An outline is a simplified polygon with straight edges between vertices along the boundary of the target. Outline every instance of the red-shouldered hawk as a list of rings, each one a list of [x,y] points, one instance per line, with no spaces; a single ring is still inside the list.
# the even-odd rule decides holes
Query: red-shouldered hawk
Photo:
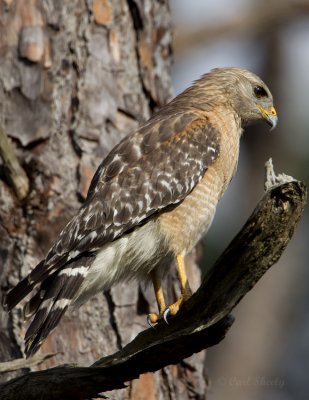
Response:
[[[93,179],[85,202],[76,215],[61,232],[58,240],[32,272],[7,294],[4,304],[9,311],[38,285],[38,290],[24,307],[25,317],[34,316],[25,337],[27,357],[35,353],[49,333],[55,328],[63,314],[70,305],[79,305],[98,292],[109,288],[120,280],[139,279],[152,279],[160,313],[149,314],[149,322],[154,323],[167,312],[175,314],[190,293],[185,271],[184,257],[207,231],[213,219],[218,202],[224,193],[236,170],[239,150],[239,143],[243,126],[255,120],[266,120],[273,128],[277,122],[272,96],[266,85],[255,74],[239,68],[218,68],[203,76],[117,145],[100,165]],[[182,296],[173,304],[166,306],[161,286],[161,277],[174,258],[177,264]]]

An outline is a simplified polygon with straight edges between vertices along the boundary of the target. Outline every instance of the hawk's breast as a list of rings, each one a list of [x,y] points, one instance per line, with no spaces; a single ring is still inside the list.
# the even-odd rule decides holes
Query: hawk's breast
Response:
[[[171,250],[176,254],[185,254],[192,249],[201,238],[208,230],[212,222],[218,202],[222,196],[235,173],[237,165],[239,152],[239,142],[241,133],[240,122],[232,115],[225,115],[223,119],[220,113],[212,113],[211,118],[212,123],[216,125],[220,136],[220,155],[216,160],[207,170],[204,176],[191,192],[185,198],[181,203],[172,210],[162,213],[158,219],[161,232],[165,236]]]

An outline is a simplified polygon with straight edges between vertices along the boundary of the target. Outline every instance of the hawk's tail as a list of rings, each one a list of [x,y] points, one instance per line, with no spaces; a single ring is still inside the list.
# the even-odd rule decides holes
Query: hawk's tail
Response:
[[[35,353],[52,330],[56,327],[64,313],[75,298],[78,291],[82,283],[92,261],[90,257],[82,257],[66,265],[59,271],[57,271],[43,282],[39,290],[30,300],[26,305],[24,309],[24,314],[26,318],[36,314],[27,331],[25,337],[25,353],[27,358],[31,356]]]
[[[67,260],[67,256],[61,257],[56,264],[46,264],[46,260],[44,259],[33,269],[29,275],[22,280],[12,289],[4,296],[3,301],[3,307],[6,311],[10,311],[23,299],[32,291],[34,287],[40,283],[45,281],[52,274],[54,269],[60,270],[61,267],[66,264]]]
[[[3,306],[6,311],[10,311],[24,298],[28,295],[39,281],[32,279],[31,275],[30,273],[27,277],[22,280],[11,290],[4,296],[3,301]],[[45,262],[45,260],[43,260],[36,266],[35,270],[41,270],[44,268],[42,268]]]

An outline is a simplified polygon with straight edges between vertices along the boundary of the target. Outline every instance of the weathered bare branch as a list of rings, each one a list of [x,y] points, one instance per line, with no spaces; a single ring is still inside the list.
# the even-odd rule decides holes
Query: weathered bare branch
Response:
[[[37,354],[33,357],[29,359],[22,358],[0,363],[0,373],[4,373],[24,368],[30,368],[34,366],[38,365],[50,358],[56,355],[58,353],[47,353],[45,354]]]
[[[27,399],[86,399],[94,396],[103,391],[124,387],[126,381],[136,378],[143,373],[157,370],[167,365],[176,363],[196,352],[220,342],[233,322],[230,312],[271,266],[277,262],[292,236],[305,207],[306,199],[306,188],[304,183],[289,179],[283,181],[275,176],[269,163],[268,168],[268,182],[272,181],[273,185],[266,193],[240,232],[219,258],[199,289],[185,304],[179,313],[171,320],[169,325],[160,322],[155,329],[149,329],[141,333],[130,343],[115,354],[102,358],[90,367],[61,366],[43,371],[31,373],[7,382],[0,387],[0,397],[8,400]]]

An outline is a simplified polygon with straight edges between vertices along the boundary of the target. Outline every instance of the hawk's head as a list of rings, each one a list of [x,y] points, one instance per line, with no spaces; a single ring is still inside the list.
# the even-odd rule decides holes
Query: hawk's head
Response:
[[[217,68],[213,70],[208,74],[211,78],[218,81],[223,89],[228,100],[236,112],[240,117],[243,125],[260,120],[264,120],[274,129],[278,120],[276,111],[273,105],[273,98],[269,89],[263,81],[255,74],[244,69],[232,67],[233,68]]]

